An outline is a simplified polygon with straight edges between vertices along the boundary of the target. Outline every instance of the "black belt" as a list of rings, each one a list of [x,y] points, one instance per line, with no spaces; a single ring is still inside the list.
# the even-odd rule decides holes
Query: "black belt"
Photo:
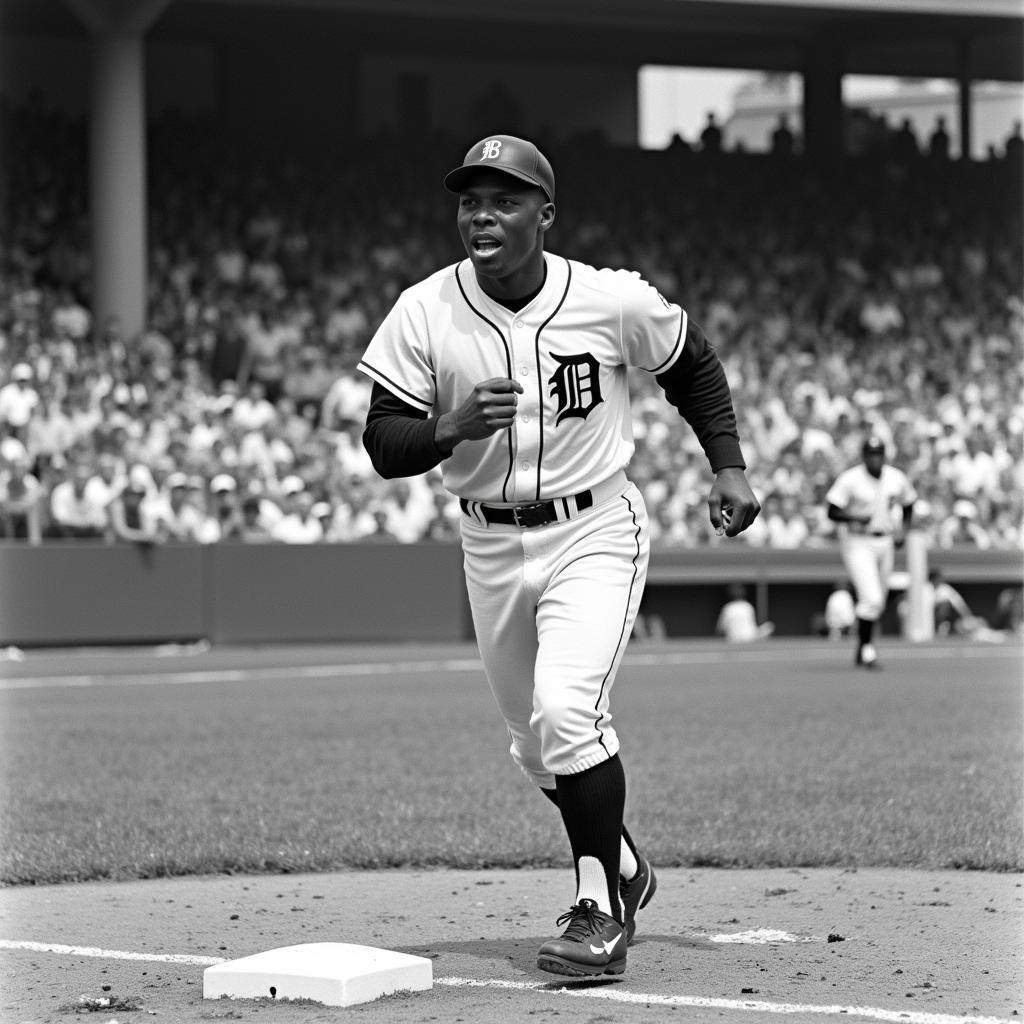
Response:
[[[573,518],[573,512],[569,502],[574,500],[577,512],[581,512],[593,505],[593,497],[590,490],[586,490],[569,499],[554,499],[508,507],[489,506],[481,503],[473,503],[474,511],[470,511],[470,503],[465,499],[460,499],[460,505],[464,514],[473,517],[475,510],[489,524],[514,525],[521,528],[531,528],[559,521],[557,505],[561,505],[563,510],[562,521]]]

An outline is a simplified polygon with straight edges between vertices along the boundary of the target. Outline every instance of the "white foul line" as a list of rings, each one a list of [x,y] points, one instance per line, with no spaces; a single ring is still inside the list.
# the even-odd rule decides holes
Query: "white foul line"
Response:
[[[211,966],[225,962],[223,958],[182,954],[170,954],[144,953],[104,949],[96,947],[85,947],[28,941],[0,939],[0,949],[18,950],[119,960],[157,962],[201,966]]]
[[[438,672],[484,672],[478,657],[351,663],[324,665],[257,667],[106,674],[77,674],[46,676],[22,676],[0,677],[0,691],[65,687],[76,688],[103,686],[185,685],[284,679],[295,681],[305,679],[382,676]],[[642,651],[625,654],[625,666],[651,666],[717,664],[724,662],[817,661],[830,658],[834,652],[816,647],[777,648],[773,650],[763,648],[747,651],[717,648],[699,651]],[[885,651],[900,660],[919,660],[1000,656],[1020,656],[1016,645],[953,649],[940,647],[920,648],[902,647]]]
[[[543,982],[523,982],[494,979],[480,980],[452,977],[434,978],[434,984],[443,986],[512,989],[541,992],[584,998],[595,998],[630,1004],[742,1010],[762,1013],[860,1016],[880,1021],[908,1024],[1013,1024],[1008,1020],[994,1017],[888,1010],[873,1007],[778,1003],[761,1001],[692,996],[670,996],[605,989],[561,987],[555,990]]]
[[[778,1003],[762,1001],[679,995],[675,996],[631,992],[608,988],[553,988],[551,983],[493,979],[473,979],[457,977],[433,978],[434,985],[455,988],[484,988],[541,992],[545,994],[608,1000],[620,1003],[719,1009],[781,1014],[805,1014],[858,1016],[896,1024],[1015,1024],[1010,1020],[997,1017],[888,1010],[873,1007]],[[185,954],[144,953],[28,941],[0,939],[0,949],[17,950],[117,960],[157,962],[198,966],[212,966],[226,962],[224,958]]]

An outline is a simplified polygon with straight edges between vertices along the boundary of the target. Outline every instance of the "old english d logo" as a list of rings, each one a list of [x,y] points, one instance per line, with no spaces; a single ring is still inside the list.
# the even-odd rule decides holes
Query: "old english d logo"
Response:
[[[589,354],[568,356],[552,355],[558,365],[556,371],[549,379],[552,395],[558,400],[558,408],[555,422],[556,426],[566,418],[577,417],[585,419],[593,408],[602,401],[599,379],[599,363]]]

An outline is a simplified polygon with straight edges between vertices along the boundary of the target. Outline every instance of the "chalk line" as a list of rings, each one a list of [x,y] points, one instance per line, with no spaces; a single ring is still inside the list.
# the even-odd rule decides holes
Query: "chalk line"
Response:
[[[498,979],[474,979],[452,976],[433,978],[434,985],[452,988],[481,988],[525,991],[587,999],[599,999],[626,1004],[686,1007],[746,1011],[764,1014],[812,1014],[826,1016],[856,1016],[896,1024],[1014,1024],[1012,1020],[988,1016],[945,1014],[858,1006],[777,1003],[768,1001],[632,992],[609,988],[575,987],[552,987],[552,983]],[[226,962],[225,958],[185,954],[148,953],[29,941],[0,939],[0,949],[15,950],[127,961],[141,961],[198,966],[211,966]]]
[[[185,671],[143,671],[127,673],[0,677],[0,691],[69,687],[172,685],[187,685],[274,680],[289,680],[402,675],[435,672],[484,672],[478,657],[466,657],[320,665],[228,668]],[[815,662],[829,659],[837,653],[829,647],[778,646],[775,650],[761,646],[754,650],[736,650],[732,647],[687,651],[662,651],[644,650],[626,653],[623,663],[627,667],[787,661]],[[995,646],[952,648],[935,647],[915,648],[905,646],[886,648],[885,655],[900,660],[918,660],[1020,656],[1017,644],[1004,647]]]

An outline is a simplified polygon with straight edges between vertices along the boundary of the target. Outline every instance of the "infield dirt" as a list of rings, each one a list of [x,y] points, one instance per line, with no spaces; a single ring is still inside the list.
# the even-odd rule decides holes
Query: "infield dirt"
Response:
[[[621,979],[574,983],[536,970],[535,949],[556,931],[553,919],[572,902],[571,879],[565,870],[392,871],[280,876],[222,877],[10,888],[0,891],[2,1024],[67,1022],[90,1008],[89,1019],[106,1024],[156,1019],[177,1024],[252,1019],[299,1024],[350,1019],[369,1022],[616,1021],[819,1021],[827,1016],[940,1024],[945,1018],[1019,1020],[1024,1008],[1022,875],[875,869],[661,870],[657,897],[641,914],[626,973]],[[432,958],[435,984],[431,993],[397,995],[345,1010],[312,1004],[202,999],[203,958],[232,959],[279,946],[327,941],[381,946]],[[117,952],[154,957],[181,954],[194,958],[189,963],[117,958]],[[10,947],[18,942],[68,947],[65,951]]]

